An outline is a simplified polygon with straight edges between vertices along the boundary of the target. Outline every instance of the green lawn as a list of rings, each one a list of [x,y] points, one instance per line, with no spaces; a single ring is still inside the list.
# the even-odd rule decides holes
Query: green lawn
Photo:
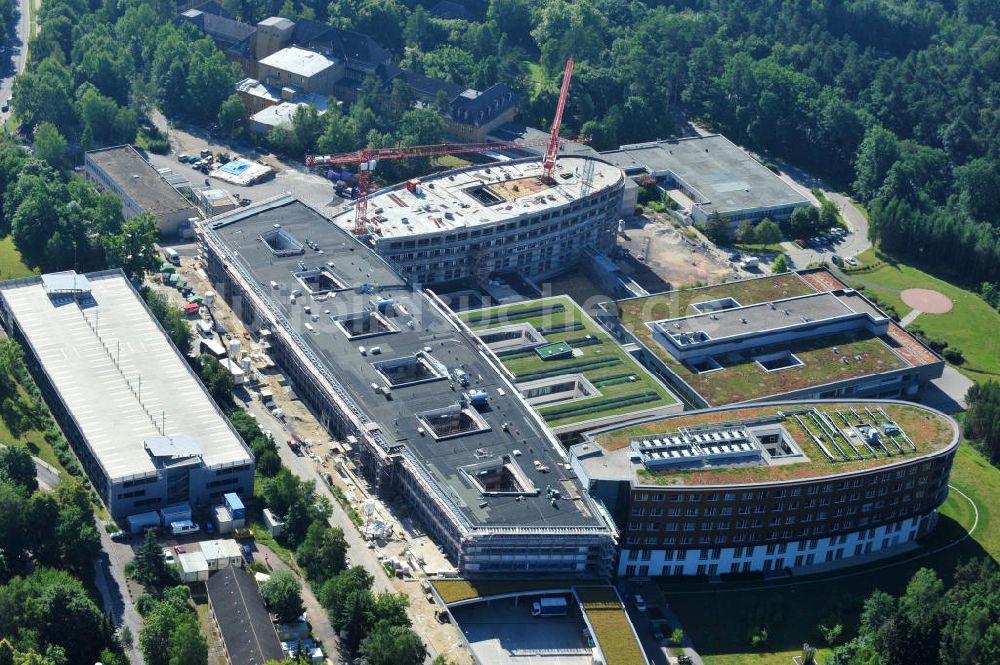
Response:
[[[42,431],[33,429],[21,432],[16,438],[12,433],[9,426],[0,415],[0,443],[5,444],[24,445],[32,455],[41,459],[51,465],[58,470],[61,478],[67,477],[67,472],[59,461],[51,444],[47,442]],[[23,388],[18,384],[17,389],[20,396],[23,400],[28,401],[29,397]]]
[[[471,162],[456,155],[443,155],[432,158],[433,164],[439,167],[443,167],[447,169],[453,169],[463,167],[471,164]]]
[[[734,243],[733,247],[739,251],[764,254],[767,253],[779,254],[785,251],[780,243],[770,244],[744,243]]]
[[[14,244],[11,235],[0,239],[0,281],[18,278],[36,274],[38,272],[29,268],[23,263],[20,255]]]
[[[851,638],[863,600],[876,588],[895,594],[901,593],[914,572],[922,567],[932,567],[948,583],[958,561],[987,555],[1000,561],[1000,524],[997,520],[995,495],[1000,485],[1000,471],[988,464],[979,453],[963,443],[956,456],[951,483],[974,501],[979,511],[979,521],[971,537],[944,551],[931,553],[935,548],[959,541],[975,521],[975,511],[966,499],[954,491],[942,508],[938,527],[919,552],[856,569],[846,569],[838,573],[800,578],[791,583],[762,581],[708,585],[675,583],[664,583],[664,590],[699,652],[708,665],[788,665],[790,657],[800,654],[802,641],[823,646],[816,628],[819,624],[841,623],[845,627],[844,640]],[[754,652],[749,644],[750,634],[764,626],[768,627],[769,641],[766,651]]]
[[[881,298],[895,306],[900,316],[904,316],[912,310],[903,303],[897,292],[908,288],[923,288],[941,291],[953,301],[954,307],[950,312],[943,314],[920,314],[914,323],[930,337],[944,339],[953,347],[961,350],[966,359],[963,368],[1000,375],[1000,334],[989,334],[1000,330],[1000,314],[973,292],[939,279],[912,267],[899,263],[892,265],[886,264],[870,272],[856,274],[858,284],[869,286]],[[872,250],[868,250],[857,258],[864,263],[873,264],[882,259]],[[981,373],[969,372],[970,379],[985,379]]]
[[[533,88],[531,92],[532,96],[536,95],[540,91],[547,85],[548,79],[542,66],[536,63],[528,63],[529,79]]]

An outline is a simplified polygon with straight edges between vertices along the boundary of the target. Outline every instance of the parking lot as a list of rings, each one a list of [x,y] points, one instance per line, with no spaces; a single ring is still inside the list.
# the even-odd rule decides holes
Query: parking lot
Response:
[[[532,598],[526,597],[516,602],[512,599],[485,602],[453,609],[452,613],[478,661],[492,665],[517,665],[544,661],[548,665],[592,665],[593,651],[586,640],[585,625],[578,609],[574,605],[567,616],[536,618],[531,615]]]
[[[326,214],[330,214],[346,202],[335,195],[333,185],[321,176],[308,172],[302,167],[297,168],[280,162],[272,158],[264,158],[265,162],[275,170],[275,176],[253,185],[242,186],[224,182],[208,176],[194,168],[191,164],[179,162],[176,154],[158,155],[151,153],[147,155],[151,164],[157,169],[169,168],[176,174],[181,175],[189,180],[194,189],[209,187],[224,189],[235,195],[257,201],[288,192]],[[257,159],[254,155],[238,155],[251,160]],[[218,146],[218,151],[229,150]],[[238,156],[229,152],[234,159]]]

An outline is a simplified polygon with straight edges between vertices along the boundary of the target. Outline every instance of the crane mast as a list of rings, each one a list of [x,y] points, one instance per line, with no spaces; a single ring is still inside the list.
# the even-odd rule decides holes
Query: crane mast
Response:
[[[551,129],[545,155],[543,161],[543,173],[542,178],[544,182],[549,183],[553,182],[553,174],[556,163],[559,143],[559,133],[573,71],[574,65],[573,58],[568,58],[566,65],[556,112]]]
[[[368,218],[368,197],[372,183],[372,173],[379,160],[413,158],[509,149],[546,146],[543,162],[542,180],[550,184],[554,181],[552,177],[559,145],[563,143],[588,142],[590,138],[574,139],[563,139],[558,136],[573,68],[573,59],[568,59],[555,118],[547,140],[512,142],[453,143],[413,146],[401,146],[378,148],[365,148],[352,152],[328,155],[306,155],[305,166],[354,165],[358,166],[358,179],[354,233],[359,236],[367,232]]]

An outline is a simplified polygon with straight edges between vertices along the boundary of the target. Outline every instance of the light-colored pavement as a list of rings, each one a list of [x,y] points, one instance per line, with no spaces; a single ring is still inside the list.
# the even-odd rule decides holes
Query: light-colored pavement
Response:
[[[102,544],[102,553],[94,563],[95,571],[95,584],[101,594],[106,612],[111,616],[113,622],[117,627],[128,626],[133,638],[133,647],[126,652],[132,665],[143,665],[144,659],[138,647],[138,640],[143,623],[141,618],[134,606],[135,598],[131,597],[125,574],[125,565],[135,557],[130,543],[119,543],[112,541],[100,520],[95,520],[95,525],[100,535]]]
[[[913,309],[900,320],[900,325],[905,328],[913,322],[922,312],[916,309]]]
[[[967,407],[966,396],[969,388],[973,385],[973,381],[951,366],[945,365],[943,373],[941,377],[932,381],[923,387],[918,397],[921,403],[947,413],[955,413],[963,410]]]
[[[6,102],[10,97],[13,90],[13,86],[16,75],[23,71],[27,57],[27,45],[30,32],[28,3],[33,0],[19,0],[19,14],[10,48],[0,59],[0,73],[8,76],[0,80],[0,104]],[[0,117],[5,127],[10,114],[9,109],[6,113],[0,112]],[[10,69],[6,68],[8,64],[12,65]]]

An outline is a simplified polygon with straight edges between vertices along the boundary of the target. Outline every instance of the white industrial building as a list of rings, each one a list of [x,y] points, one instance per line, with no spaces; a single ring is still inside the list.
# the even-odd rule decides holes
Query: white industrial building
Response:
[[[614,246],[616,227],[620,214],[625,178],[620,168],[595,158],[560,157],[552,184],[542,182],[542,161],[530,159],[467,167],[381,190],[368,200],[370,245],[412,282],[430,283],[473,278],[483,280],[495,273],[514,272],[533,280],[554,276],[575,267],[587,248],[608,254]],[[354,228],[354,207],[347,208],[333,220],[343,228]]]
[[[0,321],[8,333],[24,347],[27,364],[97,491],[115,520],[181,503],[206,508],[221,501],[226,492],[252,493],[254,460],[245,443],[233,429],[128,280],[119,270],[82,275],[71,271],[0,283]]]

